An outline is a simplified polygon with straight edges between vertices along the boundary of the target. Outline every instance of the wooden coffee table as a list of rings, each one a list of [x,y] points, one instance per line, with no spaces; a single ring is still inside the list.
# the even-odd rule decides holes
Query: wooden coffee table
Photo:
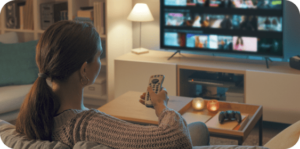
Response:
[[[149,124],[158,125],[158,119],[155,113],[155,110],[151,108],[147,108],[139,102],[140,96],[144,93],[140,92],[130,91],[126,93],[106,104],[99,108],[98,110],[117,118],[135,123],[142,124]],[[207,125],[211,137],[212,136],[233,139],[237,139],[240,146],[248,136],[256,124],[259,123],[259,145],[262,146],[262,106],[245,104],[237,103],[224,102],[220,102],[220,107],[219,111],[223,111],[230,110],[239,111],[243,114],[248,114],[248,120],[244,121],[233,130],[224,129],[211,127]],[[169,99],[168,107],[173,109],[179,112],[186,120],[189,125],[189,121],[201,121],[207,124],[210,119],[218,113],[209,112],[205,109],[202,111],[194,111],[192,108],[192,98],[186,97],[173,96],[169,96],[170,100]],[[204,120],[202,119],[196,120],[200,116],[206,116],[211,117]],[[204,101],[207,103],[208,99]]]

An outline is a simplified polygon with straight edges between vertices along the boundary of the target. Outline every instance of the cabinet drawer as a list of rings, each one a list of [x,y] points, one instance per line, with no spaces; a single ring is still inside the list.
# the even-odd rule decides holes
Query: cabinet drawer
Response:
[[[84,90],[84,94],[97,95],[106,95],[106,84],[105,82],[101,84],[93,84],[85,87]]]

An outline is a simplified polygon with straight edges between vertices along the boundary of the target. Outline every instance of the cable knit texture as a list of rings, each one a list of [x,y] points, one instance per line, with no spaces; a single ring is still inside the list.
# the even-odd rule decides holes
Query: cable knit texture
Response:
[[[165,148],[180,149],[192,149],[192,143],[189,131],[186,122],[179,113],[172,109],[166,108],[161,112],[158,118],[159,123],[158,126],[145,126],[131,123],[114,117],[92,108],[93,109],[82,110],[70,109],[54,117],[54,130],[52,138],[57,141],[60,141],[72,148],[78,141],[90,141],[102,144],[112,148],[128,148],[161,149]]]

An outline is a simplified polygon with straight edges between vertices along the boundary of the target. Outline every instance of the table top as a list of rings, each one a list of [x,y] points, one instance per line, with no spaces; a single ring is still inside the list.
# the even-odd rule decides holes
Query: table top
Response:
[[[144,93],[140,92],[130,91],[126,93],[106,104],[99,108],[98,110],[115,117],[124,120],[138,123],[151,124],[158,125],[158,118],[155,113],[154,109],[146,107],[139,102],[140,96]],[[240,111],[243,115],[243,113],[248,115],[248,120],[243,124],[239,124],[244,126],[240,129],[231,130],[211,127],[208,125],[209,132],[212,133],[225,134],[229,135],[247,137],[251,131],[262,115],[262,106],[238,103],[224,102],[220,101],[220,107],[219,111],[224,111],[229,110]],[[197,111],[193,110],[192,106],[192,102],[193,98],[189,97],[169,96],[169,102],[167,106],[172,109],[178,111],[187,122],[188,124],[192,122],[196,119],[205,123],[210,119],[218,113],[216,112],[209,112],[206,108],[202,111]],[[208,100],[205,100],[205,104],[207,104]]]
[[[158,123],[158,118],[155,113],[155,110],[152,108],[148,108],[144,105],[139,102],[140,98],[140,96],[144,93],[140,92],[129,91],[115,99],[100,107],[98,110],[115,117],[124,120],[141,123],[152,124],[157,125]],[[170,97],[169,98],[168,107],[175,110],[181,114],[183,114],[189,107],[188,103],[191,103],[192,99],[193,98],[189,98],[172,96]]]

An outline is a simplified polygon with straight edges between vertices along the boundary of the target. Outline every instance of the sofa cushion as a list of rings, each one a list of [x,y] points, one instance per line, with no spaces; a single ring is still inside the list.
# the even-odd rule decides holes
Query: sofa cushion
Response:
[[[20,109],[21,105],[22,104],[25,97],[30,90],[32,86],[32,84],[28,85],[22,85],[10,86],[0,87],[0,114],[9,112],[14,111]]]
[[[38,76],[38,68],[35,61],[35,50],[37,43],[37,41],[29,41],[29,42],[13,44],[6,44],[0,43],[0,71],[1,69],[0,78],[0,86],[14,85],[18,85],[31,84],[35,81]]]
[[[16,32],[8,32],[10,33],[1,34],[0,37],[0,42],[3,43],[8,43],[6,44],[11,43],[18,43],[18,36]]]
[[[25,136],[21,135],[15,131],[15,126],[6,122],[2,120],[0,120],[0,136],[4,144],[11,148],[22,149],[69,149],[71,148],[61,142],[57,141],[51,141],[53,142],[47,141],[35,140],[31,140],[31,141],[25,138]]]

